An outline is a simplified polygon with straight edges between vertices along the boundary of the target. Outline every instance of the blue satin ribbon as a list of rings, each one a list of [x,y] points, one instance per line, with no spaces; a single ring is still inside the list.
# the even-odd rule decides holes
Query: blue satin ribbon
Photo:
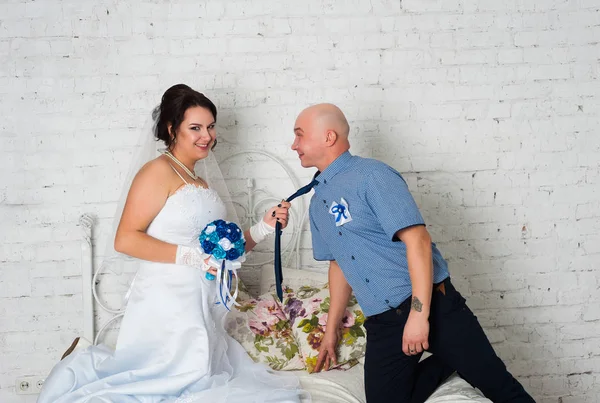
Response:
[[[222,284],[223,284],[219,289],[220,297],[221,301],[225,307],[229,310],[230,310],[227,304],[229,301],[229,297],[228,293],[224,298],[223,293],[223,285],[229,289],[230,286],[231,272],[225,270],[225,261],[223,261],[221,269],[219,274],[221,275],[220,279]],[[227,276],[229,281],[228,280],[226,284],[224,277]],[[229,273],[229,276],[226,275]]]
[[[237,275],[237,270],[241,268],[241,261],[218,260],[213,256],[211,256],[208,262],[209,266],[217,269],[217,275],[215,276],[207,272],[204,276],[209,280],[217,279],[216,284],[218,297],[221,301],[216,303],[218,304],[222,303],[229,312],[231,305],[239,306],[240,304],[236,301],[239,290],[239,287]],[[235,277],[235,287],[234,287],[233,277]]]
[[[346,214],[346,207],[343,205],[339,204],[337,205],[332,207],[331,209],[331,213],[336,214],[337,214],[335,221],[338,222],[340,221],[342,217],[346,220],[348,218]]]

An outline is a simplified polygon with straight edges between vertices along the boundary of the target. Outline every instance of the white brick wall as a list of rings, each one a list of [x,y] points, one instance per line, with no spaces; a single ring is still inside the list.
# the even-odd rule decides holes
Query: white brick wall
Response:
[[[37,1],[9,0],[0,3],[0,264],[0,401],[10,403],[35,401],[14,395],[15,377],[46,373],[82,327],[78,216],[87,211],[101,218],[94,244],[103,251],[105,233],[138,130],[166,87],[181,81],[203,91],[219,105],[220,157],[244,148],[266,149],[282,156],[304,181],[308,176],[289,149],[294,116],[307,104],[322,101],[339,103],[352,122],[353,152],[381,159],[403,171],[439,245],[450,262],[454,281],[466,296],[506,364],[540,402],[596,402],[600,392],[600,246],[600,132],[600,16],[598,0],[440,0],[172,1]],[[123,283],[110,281],[116,293],[123,292]]]

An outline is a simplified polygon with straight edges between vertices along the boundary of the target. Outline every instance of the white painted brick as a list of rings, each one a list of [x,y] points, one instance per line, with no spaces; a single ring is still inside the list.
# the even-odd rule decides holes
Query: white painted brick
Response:
[[[579,5],[582,9],[580,10],[568,12],[562,12],[558,14],[557,19],[562,26],[587,27],[598,25],[600,21],[600,17],[598,13],[592,12],[583,8],[583,5]]]
[[[588,322],[576,324],[572,324],[561,328],[560,335],[563,340],[584,340],[589,337],[594,337],[598,335],[598,331],[600,326],[600,322]]]
[[[592,403],[596,401],[597,399],[598,393],[600,393],[600,391],[596,386],[594,389],[590,391],[590,393],[585,395],[583,394],[579,394],[570,396],[566,396],[562,399],[564,403]]]
[[[31,284],[24,280],[28,277],[28,271],[25,267],[11,269],[3,267],[0,277],[0,298],[21,298],[31,296],[32,292],[31,288]],[[2,266],[5,266],[4,262]]]
[[[2,24],[0,27],[0,38],[10,38],[29,37],[31,34],[31,26],[29,20],[23,19],[17,20],[3,20]]]
[[[581,317],[581,312],[582,308],[579,306],[555,306],[552,310],[542,307],[521,307],[510,309],[502,309],[496,312],[494,316],[496,325],[499,326],[511,326],[520,325],[528,323],[546,323],[550,324],[563,323],[571,323],[579,321]],[[524,357],[520,353],[519,357]],[[533,356],[529,358],[535,358]]]
[[[437,119],[448,119],[460,117],[463,109],[461,105],[457,104],[451,104],[437,105],[427,104],[423,105],[419,104],[414,106],[415,113],[411,114],[413,118],[420,120]]]
[[[486,330],[486,335],[488,339],[492,344],[497,343],[498,343],[505,340],[506,339],[506,335],[504,333],[503,329],[493,328],[491,328]]]
[[[551,94],[554,87],[544,82],[526,82],[528,83],[512,85],[512,84],[503,85],[498,94],[501,99],[513,99],[536,98],[542,98]]]
[[[464,207],[464,217],[462,217],[463,222],[466,222],[470,224],[475,223],[483,223],[500,222],[514,224],[517,220],[516,209],[512,207],[499,206],[495,207],[482,207]]]
[[[427,42],[429,37],[427,33],[410,31],[411,32],[403,32],[395,33],[396,38],[396,48],[400,50],[422,50],[424,42]]]
[[[327,101],[340,104],[351,121],[353,152],[383,160],[403,172],[437,243],[449,263],[453,279],[479,317],[501,357],[539,402],[596,402],[600,373],[598,329],[599,196],[600,175],[597,168],[600,82],[598,34],[600,18],[596,0],[426,1],[355,0],[348,4],[310,0],[306,2],[131,2],[112,5],[88,1],[72,3],[14,1],[0,6],[0,168],[4,174],[0,180],[0,284],[0,350],[10,365],[0,368],[0,402],[34,402],[14,395],[14,374],[46,374],[74,336],[81,332],[80,228],[76,225],[80,214],[91,212],[99,217],[94,240],[96,266],[104,252],[116,200],[138,130],[164,90],[175,82],[186,82],[208,94],[219,106],[219,134],[223,140],[216,156],[252,147],[277,153],[304,182],[310,178],[290,149],[292,120],[306,104]],[[119,305],[128,277],[105,275],[101,287],[111,304]],[[309,234],[303,234],[302,266],[326,267],[312,260]],[[257,280],[255,270],[244,278],[254,287]]]
[[[9,55],[10,50],[11,46],[11,42],[8,40],[0,40],[0,56],[4,57]]]
[[[600,202],[592,202],[590,203],[578,204],[576,210],[576,219],[596,217],[600,216]]]
[[[75,260],[57,261],[50,261],[37,263],[30,271],[30,276],[32,279],[37,278],[49,278],[72,277],[81,275],[82,268],[80,258]]]
[[[267,29],[266,32],[272,35],[287,35],[292,33],[292,26],[289,18],[276,18],[270,20],[267,22],[262,22],[262,26],[261,29]]]
[[[440,0],[424,2],[421,2],[417,0],[404,0],[402,3],[402,7],[405,11],[413,13],[423,13],[445,11],[459,11],[461,8],[461,2],[457,0],[442,1]]]
[[[2,16],[2,20],[15,20],[23,18],[25,14],[26,7],[26,3],[22,2],[6,2],[0,5],[0,15]]]
[[[229,41],[228,50],[235,53],[238,52],[247,52],[250,48],[258,52],[278,52],[286,50],[286,41],[281,38],[259,38],[233,38]]]
[[[206,14],[206,3],[196,2],[189,3],[181,3],[171,4],[168,10],[168,15],[167,13],[169,19],[192,19],[204,17]]]
[[[0,246],[2,253],[2,261],[7,262],[32,261],[34,259],[35,253],[32,249],[30,245],[24,244],[9,244]]]
[[[492,98],[494,93],[494,88],[490,85],[468,86],[470,85],[462,85],[454,87],[454,99],[463,101],[468,100],[486,100]]]
[[[446,30],[463,30],[461,29],[480,31],[488,29],[494,25],[494,14],[474,13],[464,13],[460,14],[452,13],[440,14],[436,16],[436,20],[439,25],[439,29]],[[465,4],[466,9],[470,4]]]
[[[520,49],[503,49],[498,51],[498,64],[518,64],[524,62],[524,51]]]
[[[579,256],[571,257],[568,261],[568,266],[569,270],[576,271],[595,271],[600,254],[593,254],[595,255]]]
[[[577,289],[565,290],[561,290],[559,293],[559,303],[564,305],[569,304],[575,304],[598,303],[600,299],[596,296],[597,292],[595,292],[597,289],[585,286]]]
[[[391,51],[387,50],[382,52],[381,62],[383,66],[393,67],[404,66],[426,66],[431,63],[429,54],[425,52],[421,51],[410,50],[402,51]]]
[[[482,33],[456,34],[456,46],[459,48],[482,48],[487,49],[497,47],[504,47],[512,45],[512,35],[507,32],[490,30]]]
[[[583,317],[582,317],[584,321],[595,321],[600,320],[600,306],[596,304],[592,305],[590,305],[585,308],[583,313]]]
[[[571,77],[571,73],[570,66],[566,65],[541,65],[537,66],[532,66],[521,67],[517,69],[518,79],[529,81],[534,80],[566,79]]]
[[[557,270],[556,263],[553,258],[543,257],[539,257],[530,259],[522,258],[518,260],[508,260],[504,262],[503,268],[508,271],[519,273],[525,272],[530,273],[536,272],[543,273],[552,272]]]
[[[454,35],[449,32],[444,32],[440,33],[435,33],[431,34],[430,39],[430,44],[432,48],[452,48],[454,44]]]
[[[485,65],[494,63],[496,59],[496,53],[492,50],[470,50],[453,51],[441,51],[437,53],[440,60],[443,65],[474,65],[485,64]]]

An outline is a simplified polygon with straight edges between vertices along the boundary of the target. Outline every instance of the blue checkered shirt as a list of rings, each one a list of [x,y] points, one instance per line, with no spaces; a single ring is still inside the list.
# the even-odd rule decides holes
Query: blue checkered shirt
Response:
[[[316,177],[317,181],[310,204],[310,220],[314,259],[319,260],[335,260],[341,268],[366,316],[371,316],[396,307],[413,293],[409,275],[405,244],[394,237],[397,231],[415,225],[424,225],[424,221],[403,177],[394,169],[380,161],[354,156],[347,152],[340,156]],[[432,243],[434,275],[434,283],[440,282],[449,276],[447,264],[436,246]],[[336,226],[336,221],[341,215],[336,204],[342,203],[341,198],[345,200],[351,221]],[[337,213],[330,213],[332,206]]]

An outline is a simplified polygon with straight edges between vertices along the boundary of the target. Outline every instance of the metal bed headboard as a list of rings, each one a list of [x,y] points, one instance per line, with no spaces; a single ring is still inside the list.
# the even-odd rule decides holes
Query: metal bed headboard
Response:
[[[100,296],[98,286],[103,269],[103,264],[95,273],[93,267],[92,231],[94,224],[94,219],[92,215],[84,214],[80,217],[79,223],[83,233],[83,238],[81,243],[82,251],[83,308],[84,322],[83,336],[95,345],[101,340],[107,328],[118,321],[124,315],[125,307],[129,292],[124,296],[122,306],[118,308],[110,308]],[[274,195],[268,189],[256,187],[256,182],[251,178],[244,178],[245,188],[231,193],[232,201],[236,208],[243,212],[240,216],[241,226],[246,228],[255,223],[261,207],[268,203],[272,205],[281,201],[283,195]],[[290,220],[285,232],[288,237],[282,248],[285,265],[289,266],[291,260],[294,256],[296,269],[300,267],[300,254],[301,236],[308,212],[302,197],[290,210]],[[277,157],[267,152],[260,150],[252,150],[234,153],[221,160],[220,165],[230,163],[238,157],[259,156],[277,164],[285,174],[293,190],[300,187],[292,171]],[[100,326],[100,328],[96,333],[95,326],[95,306],[112,316]],[[244,267],[259,267],[273,262],[272,253],[270,257],[257,262],[248,260],[244,263]],[[299,220],[297,210],[302,213]]]

